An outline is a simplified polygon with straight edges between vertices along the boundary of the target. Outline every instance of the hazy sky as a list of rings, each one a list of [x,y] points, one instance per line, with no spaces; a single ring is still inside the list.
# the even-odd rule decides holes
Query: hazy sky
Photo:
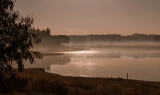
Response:
[[[61,35],[66,34],[64,35],[85,34],[119,34],[126,35],[135,33],[156,34],[160,34],[160,0],[16,0],[15,7],[23,16],[27,16],[28,14],[34,18],[34,22],[33,26],[37,28],[44,29],[48,27],[51,29],[53,35]]]

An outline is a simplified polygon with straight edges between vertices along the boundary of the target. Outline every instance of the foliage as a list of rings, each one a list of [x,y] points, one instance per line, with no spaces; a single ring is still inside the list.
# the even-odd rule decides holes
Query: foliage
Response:
[[[30,29],[34,19],[28,16],[24,18],[25,17],[20,17],[20,15],[18,11],[15,11],[13,10],[15,1],[11,0],[0,0],[0,66],[2,67],[6,67],[11,66],[12,61],[13,61],[19,64],[18,65],[19,71],[22,71],[23,64],[22,63],[23,60],[28,60],[29,58],[30,63],[33,63],[34,61],[34,56],[40,57],[40,53],[35,51],[32,51],[29,49],[33,48],[33,43],[37,44],[40,42],[40,38],[35,34],[27,31]]]
[[[50,31],[51,33],[50,28],[47,28],[43,30],[33,28],[29,29],[30,32],[38,35],[41,39],[41,42],[38,46],[37,44],[38,48],[41,47],[46,47],[48,50],[50,46],[52,48],[59,47],[59,48],[64,46],[61,45],[68,43],[69,43],[70,40],[68,36],[64,35],[52,35],[51,36]]]

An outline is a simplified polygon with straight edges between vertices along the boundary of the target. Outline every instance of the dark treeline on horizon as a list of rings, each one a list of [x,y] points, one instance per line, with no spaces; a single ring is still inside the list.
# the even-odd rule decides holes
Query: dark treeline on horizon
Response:
[[[61,44],[64,44],[69,42],[69,37],[67,36],[62,36],[64,35],[60,36],[53,36],[49,33],[51,32],[49,28],[46,28],[45,30],[35,29],[33,28],[28,31],[36,34],[41,38],[41,42],[40,45],[45,45],[46,46],[47,45],[52,46],[53,44],[54,47],[61,46]]]
[[[123,36],[119,34],[111,34],[95,35],[51,35],[50,32],[51,32],[49,28],[48,28],[45,30],[35,29],[33,28],[30,30],[29,31],[34,33],[40,36],[42,40],[41,44],[45,44],[50,43],[54,44],[54,46],[59,46],[63,44],[67,43],[71,41],[76,42],[82,42],[88,40],[86,41],[95,42],[99,41],[114,42],[126,42],[133,41],[137,42],[141,41],[144,42],[142,41],[148,42],[146,41],[151,42],[160,42],[160,35],[154,34],[148,34],[150,35],[144,34],[138,34],[138,33],[131,35]]]

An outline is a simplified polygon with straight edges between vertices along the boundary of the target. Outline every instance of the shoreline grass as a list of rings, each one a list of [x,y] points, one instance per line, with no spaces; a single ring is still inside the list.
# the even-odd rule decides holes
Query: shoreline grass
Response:
[[[10,77],[4,77],[4,79],[1,78],[0,89],[0,95],[160,95],[160,82],[152,82],[136,80],[128,80],[120,78],[101,78],[81,77],[77,77],[61,76],[57,74],[46,73],[44,69],[25,69],[22,73],[18,73],[14,76],[11,75]]]

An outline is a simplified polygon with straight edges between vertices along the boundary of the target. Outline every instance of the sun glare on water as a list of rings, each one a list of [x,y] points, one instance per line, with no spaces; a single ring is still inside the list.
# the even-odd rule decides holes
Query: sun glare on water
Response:
[[[93,54],[97,52],[95,51],[88,51],[84,50],[82,51],[74,51],[66,52],[64,53],[75,54]]]

